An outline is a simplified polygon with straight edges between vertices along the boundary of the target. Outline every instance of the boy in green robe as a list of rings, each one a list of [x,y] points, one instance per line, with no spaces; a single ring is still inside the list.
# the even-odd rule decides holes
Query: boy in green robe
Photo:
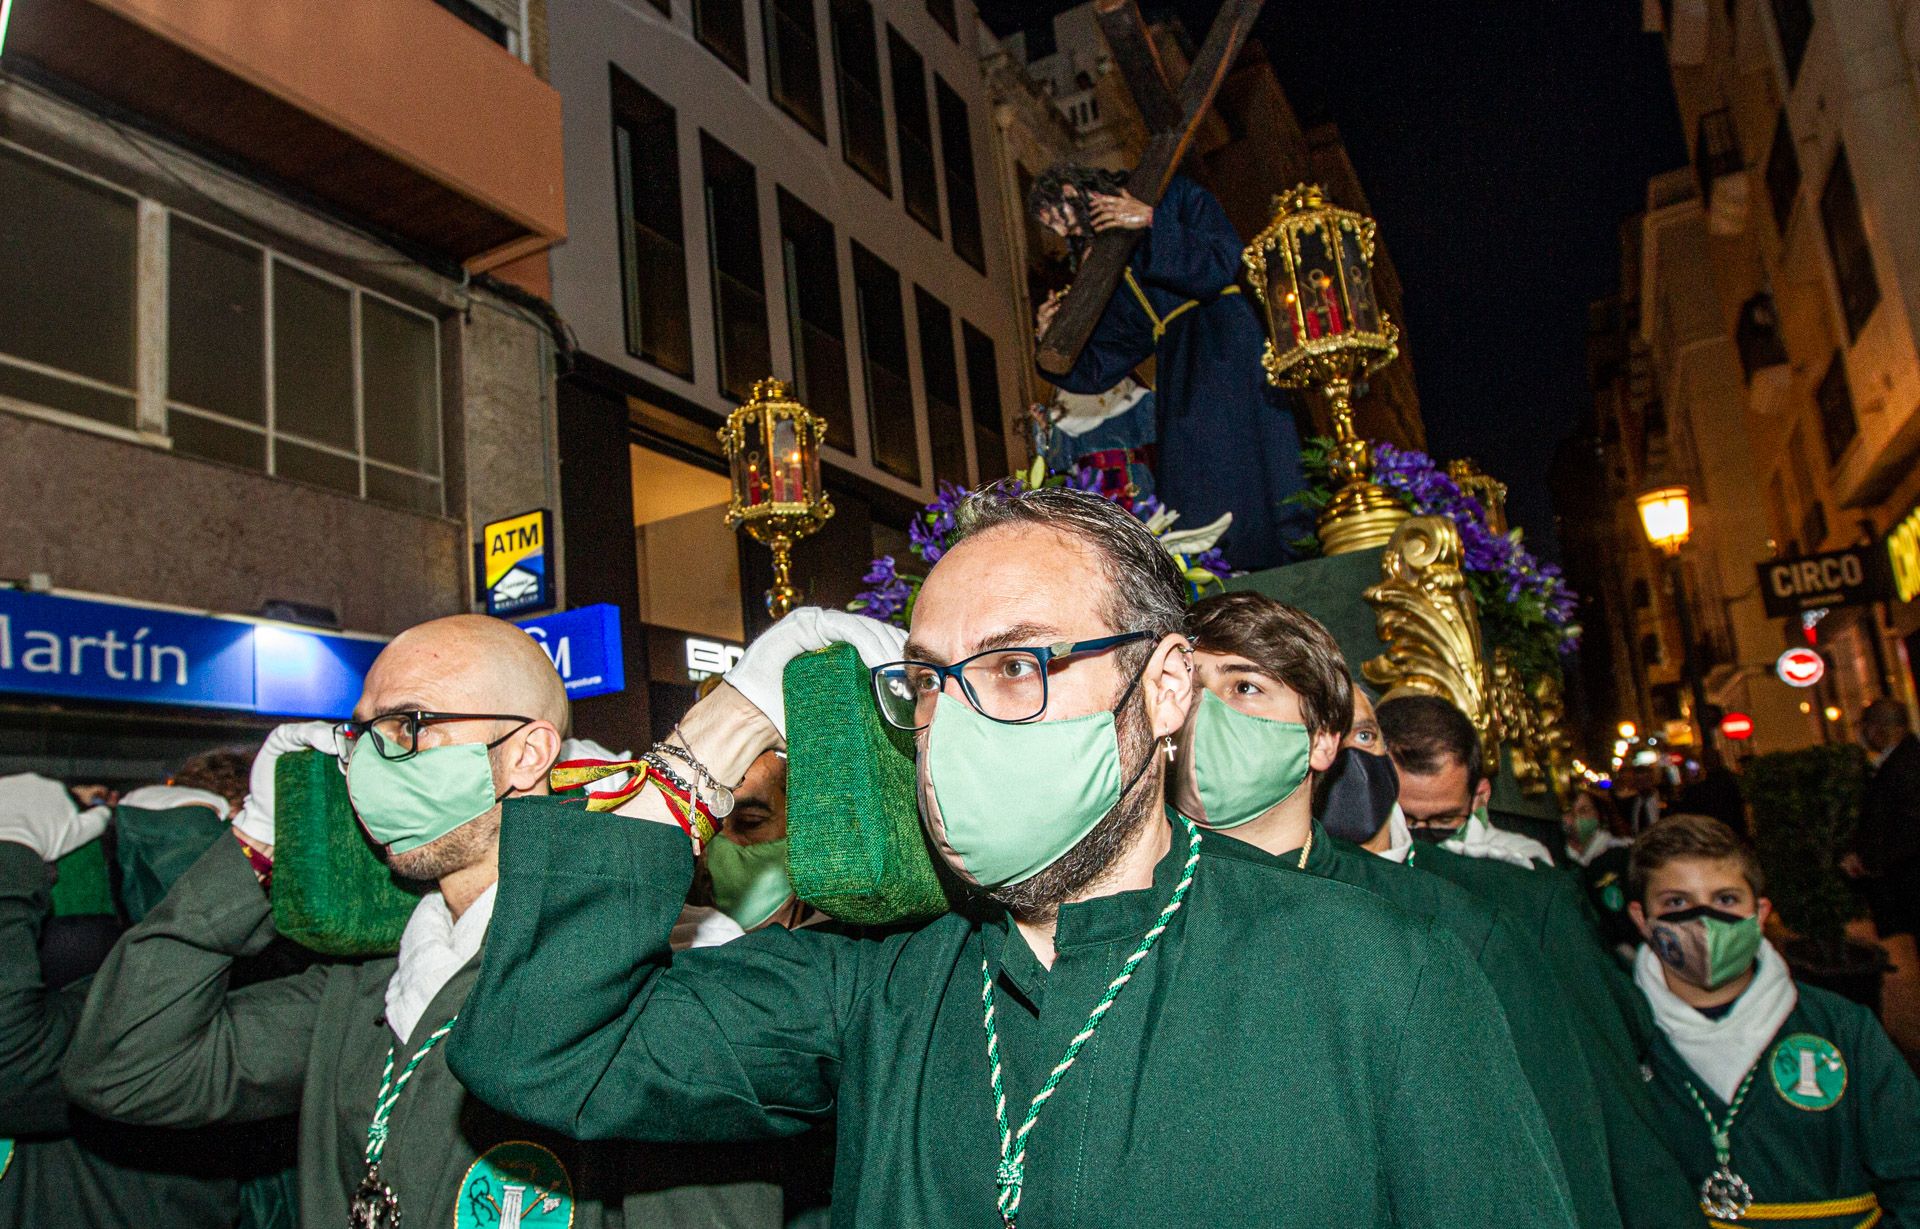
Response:
[[[483,1099],[574,1136],[713,1140],[791,1134],[831,1116],[838,1122],[833,1221],[841,1226],[972,1225],[1443,1226],[1482,1229],[1488,1220],[1565,1229],[1574,1222],[1550,1136],[1525,1086],[1492,991],[1452,937],[1352,886],[1289,871],[1165,815],[1163,754],[1194,701],[1180,572],[1147,528],[1121,508],[1077,491],[1045,490],[969,501],[961,513],[962,539],[935,564],[917,600],[909,643],[860,617],[803,609],[774,626],[658,754],[716,786],[681,792],[725,810],[722,790],[783,734],[782,673],[793,655],[841,639],[862,647],[886,719],[919,732],[920,803],[935,850],[968,890],[965,908],[877,939],[769,927],[722,947],[673,956],[663,939],[692,872],[695,822],[651,781],[619,814],[593,814],[534,800],[509,808],[501,830],[504,876],[482,973],[450,1048],[453,1068]],[[1366,967],[1341,958],[1356,943],[1382,954]]]
[[[1762,930],[1771,912],[1758,862],[1750,848],[1716,819],[1681,813],[1658,820],[1634,842],[1629,871],[1631,915],[1647,940],[1634,959],[1655,1102],[1668,1144],[1698,1186],[1701,1207],[1713,1227],[1744,1221],[1788,1222],[1816,1229],[1907,1229],[1920,1224],[1920,1083],[1868,1009],[1817,987],[1797,984]]]
[[[251,795],[234,827],[181,876],[163,901],[120,940],[94,982],[68,1055],[63,1082],[72,1099],[101,1116],[162,1127],[244,1122],[295,1112],[300,1115],[299,1202],[304,1225],[480,1227],[779,1226],[779,1188],[751,1176],[759,1158],[579,1143],[500,1113],[469,1096],[446,1067],[444,1040],[465,1025],[460,1015],[477,972],[500,867],[498,833],[502,799],[544,794],[570,718],[563,685],[543,652],[522,630],[499,620],[464,614],[419,625],[396,638],[375,659],[351,723],[282,726],[255,762]],[[395,875],[427,887],[393,958],[316,966],[296,974],[236,987],[231,980],[235,962],[262,949],[277,936],[265,887],[272,868],[274,760],[303,745],[343,756],[356,815]]]

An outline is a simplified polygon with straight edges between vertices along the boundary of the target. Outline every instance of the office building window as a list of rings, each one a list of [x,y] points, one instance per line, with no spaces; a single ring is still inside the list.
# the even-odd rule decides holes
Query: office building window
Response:
[[[720,391],[740,402],[749,399],[753,383],[772,373],[758,210],[756,173],[753,166],[702,131],[701,148],[714,304]]]
[[[932,146],[932,132],[923,59],[912,46],[889,25],[888,42],[903,199],[907,212],[936,236],[940,236],[939,190]]]
[[[946,194],[950,230],[955,253],[977,270],[985,272],[981,217],[968,109],[961,97],[936,74],[937,107],[946,177]]]
[[[1824,448],[1830,466],[1837,466],[1846,450],[1857,434],[1858,422],[1846,376],[1843,354],[1836,350],[1815,393]]]
[[[1784,238],[1801,182],[1801,175],[1788,118],[1783,107],[1777,118],[1765,172],[1765,182],[1777,232]]]
[[[948,35],[958,40],[959,35],[955,0],[926,0],[927,11]]]
[[[705,47],[743,79],[748,78],[744,0],[693,0],[693,19],[696,36]]]
[[[913,484],[921,481],[918,434],[911,389],[901,284],[896,271],[855,242],[852,249],[872,461],[880,468]]]
[[[1005,475],[1008,469],[1004,431],[1004,417],[994,343],[990,337],[968,322],[962,321],[963,347],[976,453],[981,481],[988,481]]]
[[[968,486],[969,481],[952,316],[947,306],[918,285],[915,292],[922,375],[935,481]]]
[[[615,68],[610,67],[627,349],[631,354],[670,373],[691,379],[693,368],[675,115],[673,108]]]
[[[763,0],[769,95],[776,104],[816,138],[826,140],[819,47],[817,43],[814,0]]]
[[[1820,211],[1832,260],[1850,341],[1855,339],[1880,300],[1880,290],[1874,268],[1872,254],[1861,215],[1859,201],[1845,151],[1843,147],[1837,155],[1821,194]]]
[[[1804,58],[1814,22],[1811,0],[1769,0],[1778,34],[1790,86],[1796,81]]]
[[[176,455],[218,462],[435,515],[443,512],[439,335],[433,318],[176,213],[151,234],[157,260],[139,260],[138,198],[0,145],[0,255],[0,279],[10,311],[0,311],[0,405],[55,411],[115,427],[164,433]],[[142,278],[166,306],[148,341],[166,356],[165,372],[143,373],[135,360]],[[144,422],[137,411],[144,394],[153,411]]]
[[[135,198],[0,145],[0,269],[0,399],[15,399],[131,430],[136,424],[135,370],[137,247],[137,204]]]
[[[892,195],[878,48],[872,6],[867,0],[829,0],[844,159],[885,194]]]
[[[777,193],[787,313],[795,383],[800,401],[827,422],[826,443],[851,455],[855,448],[835,232],[829,222],[781,188]]]

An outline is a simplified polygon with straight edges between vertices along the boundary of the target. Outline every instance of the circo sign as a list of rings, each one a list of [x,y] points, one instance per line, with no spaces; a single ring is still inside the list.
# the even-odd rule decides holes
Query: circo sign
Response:
[[[1732,740],[1743,741],[1751,738],[1754,728],[1753,719],[1746,714],[1738,712],[1728,712],[1719,723],[1719,729],[1722,735]]]
[[[1778,677],[1788,685],[1800,688],[1812,687],[1823,678],[1826,670],[1824,659],[1815,650],[1807,648],[1792,648],[1783,652],[1776,661],[1775,670]]]

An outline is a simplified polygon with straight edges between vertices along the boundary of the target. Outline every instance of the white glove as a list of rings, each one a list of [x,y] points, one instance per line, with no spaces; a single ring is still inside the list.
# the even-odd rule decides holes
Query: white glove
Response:
[[[255,758],[250,775],[250,792],[232,826],[252,844],[263,849],[272,849],[275,837],[275,771],[278,759],[290,750],[311,749],[337,756],[339,752],[333,723],[322,721],[283,723],[270,733]]]
[[[797,608],[748,646],[742,658],[724,680],[749,700],[785,736],[783,676],[787,665],[800,654],[841,642],[851,643],[869,667],[900,659],[907,633],[892,625],[847,612],[813,607]]]
[[[30,773],[0,777],[0,842],[17,843],[35,851],[43,862],[51,863],[100,836],[106,829],[112,814],[111,807],[97,806],[81,811],[72,795],[61,782]]]

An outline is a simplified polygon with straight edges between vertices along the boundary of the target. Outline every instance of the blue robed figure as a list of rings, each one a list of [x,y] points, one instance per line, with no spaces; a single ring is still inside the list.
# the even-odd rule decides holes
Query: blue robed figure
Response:
[[[1116,226],[1146,229],[1116,291],[1070,373],[1041,375],[1071,393],[1097,393],[1112,388],[1148,358],[1156,358],[1157,445],[1156,492],[1165,505],[1181,514],[1181,529],[1198,528],[1231,511],[1234,520],[1220,546],[1235,569],[1258,570],[1283,564],[1295,556],[1289,545],[1313,531],[1311,513],[1287,499],[1306,487],[1296,426],[1286,394],[1268,384],[1260,361],[1266,335],[1238,282],[1243,244],[1215,196],[1185,176],[1174,176],[1158,206],[1150,207],[1125,193],[1120,175],[1071,164],[1053,168],[1036,181],[1029,203],[1037,217],[1081,252],[1096,231]],[[1058,295],[1039,310],[1041,332],[1057,309]]]

